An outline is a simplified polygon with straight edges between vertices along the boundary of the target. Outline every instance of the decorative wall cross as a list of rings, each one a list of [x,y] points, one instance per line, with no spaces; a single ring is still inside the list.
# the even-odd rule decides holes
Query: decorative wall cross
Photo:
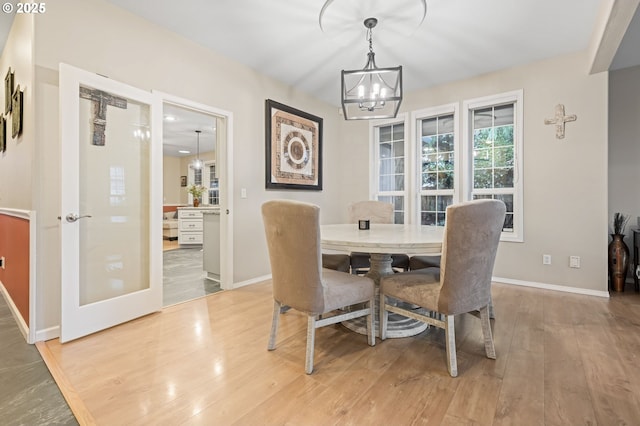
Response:
[[[577,120],[577,116],[575,114],[571,115],[565,115],[565,108],[563,104],[559,104],[555,106],[555,115],[553,119],[545,119],[544,122],[545,125],[555,124],[556,128],[556,139],[563,139],[565,135],[565,123],[575,121]]]
[[[127,100],[124,98],[119,98],[106,92],[95,89],[80,87],[80,97],[92,101],[94,107],[93,130],[92,145],[105,146],[105,140],[106,118],[107,106],[109,105],[125,109],[127,108]]]

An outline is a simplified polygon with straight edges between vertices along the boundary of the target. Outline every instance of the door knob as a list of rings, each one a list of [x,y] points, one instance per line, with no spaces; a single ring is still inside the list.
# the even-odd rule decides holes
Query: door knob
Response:
[[[85,215],[79,216],[73,213],[69,213],[65,218],[67,221],[68,222],[72,223],[82,218],[90,218],[93,216],[89,215]]]

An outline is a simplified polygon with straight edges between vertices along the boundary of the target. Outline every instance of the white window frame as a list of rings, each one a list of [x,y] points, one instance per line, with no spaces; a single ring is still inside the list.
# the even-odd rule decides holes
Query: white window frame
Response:
[[[462,155],[463,165],[463,174],[464,178],[462,200],[471,200],[473,193],[473,141],[471,117],[472,110],[514,103],[514,189],[492,189],[491,193],[513,193],[513,232],[502,232],[501,241],[524,242],[523,227],[524,220],[523,197],[523,89],[503,93],[463,101],[462,113],[463,117],[463,151]]]
[[[459,125],[459,102],[442,105],[414,111],[411,114],[411,128],[410,135],[412,143],[411,144],[412,174],[410,175],[411,210],[409,214],[411,217],[411,223],[421,224],[421,218],[420,214],[421,208],[421,196],[427,192],[422,190],[421,177],[422,156],[420,152],[421,144],[421,127],[418,123],[422,120],[445,115],[453,114],[454,120],[454,188],[452,192],[454,204],[460,202],[462,193],[461,184],[462,161]]]
[[[380,196],[404,196],[404,223],[411,223],[411,212],[414,207],[411,200],[408,176],[415,172],[409,151],[410,147],[409,141],[411,136],[410,127],[409,114],[403,113],[392,119],[377,120],[369,122],[369,137],[370,135],[369,147],[370,151],[369,158],[372,159],[370,170],[370,192],[369,196],[371,200],[378,200]],[[404,185],[404,191],[394,191],[380,192],[379,187],[379,166],[380,162],[379,151],[379,133],[378,128],[396,124],[404,124],[404,154],[405,162]]]
[[[208,167],[212,166],[216,167],[216,160],[206,160],[208,161],[203,161],[201,171],[202,180],[201,185],[207,188],[200,200],[200,205],[209,205],[209,198],[210,190],[209,186],[210,182],[210,177],[208,171]],[[195,170],[191,163],[188,166],[188,184],[195,184]],[[191,204],[193,203],[193,195],[188,192],[188,203]],[[217,176],[217,170],[216,173]],[[218,197],[219,200],[219,194]]]

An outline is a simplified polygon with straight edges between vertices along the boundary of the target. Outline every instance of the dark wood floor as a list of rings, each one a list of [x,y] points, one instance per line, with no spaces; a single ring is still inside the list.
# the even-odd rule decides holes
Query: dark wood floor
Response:
[[[111,424],[359,425],[418,424],[451,425],[640,425],[640,295],[630,292],[615,295],[609,299],[495,284],[493,290],[496,318],[493,324],[497,355],[496,361],[485,358],[479,319],[469,314],[456,317],[459,377],[451,379],[446,370],[443,331],[431,329],[416,337],[387,340],[369,348],[364,337],[337,325],[317,330],[315,371],[311,376],[304,374],[305,317],[293,309],[282,315],[276,351],[266,351],[272,305],[269,281],[173,306],[161,312],[61,346],[57,340],[47,341],[44,353],[65,385],[64,394],[72,393],[73,405],[81,406],[87,423]]]

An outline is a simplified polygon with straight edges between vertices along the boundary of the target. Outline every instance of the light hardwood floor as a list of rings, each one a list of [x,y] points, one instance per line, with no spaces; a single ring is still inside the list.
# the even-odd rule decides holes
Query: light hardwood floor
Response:
[[[163,251],[172,250],[180,248],[180,246],[177,239],[175,240],[169,240],[163,239]]]
[[[416,337],[387,340],[369,348],[365,338],[338,325],[317,330],[315,370],[312,375],[304,374],[306,318],[292,310],[282,315],[276,351],[266,351],[272,306],[270,282],[265,282],[167,308],[163,311],[64,345],[55,340],[38,345],[81,424],[118,425],[178,425],[182,424],[223,425],[403,425],[416,424],[449,425],[640,425],[640,295],[632,293],[616,294],[608,299],[496,284],[492,287],[497,320],[492,321],[497,355],[496,361],[485,358],[479,319],[469,314],[456,318],[459,378],[450,378],[446,369],[443,331],[431,329]]]

